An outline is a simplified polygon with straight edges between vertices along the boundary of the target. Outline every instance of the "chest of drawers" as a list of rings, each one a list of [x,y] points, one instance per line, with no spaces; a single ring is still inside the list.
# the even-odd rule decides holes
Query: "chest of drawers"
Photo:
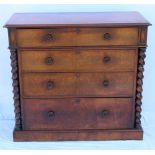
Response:
[[[145,54],[147,43],[147,29],[150,23],[137,12],[111,12],[107,13],[58,13],[14,14],[5,26],[8,28],[9,38],[9,46],[11,53],[11,59],[14,99],[16,124],[13,136],[15,141],[32,141],[77,140],[120,140],[135,139],[140,140],[143,136],[143,131],[141,125],[141,109],[143,69]]]

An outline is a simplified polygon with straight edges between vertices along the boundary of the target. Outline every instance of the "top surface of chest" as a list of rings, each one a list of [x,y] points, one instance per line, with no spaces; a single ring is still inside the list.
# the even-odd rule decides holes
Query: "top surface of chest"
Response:
[[[150,23],[141,15],[137,12],[93,12],[95,13],[89,12],[83,12],[79,13],[72,12],[68,13],[20,13],[14,14],[6,24],[5,27],[16,27],[20,28],[25,27],[55,27],[72,26],[93,27],[93,26],[97,27],[110,26],[140,26],[138,25],[145,26],[150,25]]]

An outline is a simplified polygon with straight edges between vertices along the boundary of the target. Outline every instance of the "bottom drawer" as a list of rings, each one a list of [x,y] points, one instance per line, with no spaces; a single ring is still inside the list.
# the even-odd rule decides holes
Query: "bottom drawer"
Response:
[[[23,120],[23,130],[52,130],[57,129],[55,130],[80,129],[118,129],[133,128],[133,106],[132,102],[133,102],[132,98],[95,98],[80,98],[75,99],[38,99],[23,99],[23,113],[24,111]]]

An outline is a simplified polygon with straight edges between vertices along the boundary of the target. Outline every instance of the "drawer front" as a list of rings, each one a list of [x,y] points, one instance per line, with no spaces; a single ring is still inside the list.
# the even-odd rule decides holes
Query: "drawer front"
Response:
[[[76,49],[78,50],[68,49],[63,50],[61,49],[53,49],[53,50],[25,51],[23,50],[19,51],[19,62],[21,66],[21,70],[24,71],[38,71],[61,72],[72,72],[76,71],[81,72],[92,72],[111,71],[134,71],[137,63],[137,50],[131,49],[110,49],[112,50],[106,49]]]
[[[23,102],[24,113],[23,126],[23,130],[50,130],[55,129],[59,130],[70,129],[124,129],[133,128],[133,109],[132,98],[113,99],[115,98],[107,99],[88,98],[86,99],[82,98],[80,99],[54,99],[48,100],[28,99],[24,99]]]
[[[27,73],[23,74],[22,79],[23,86],[22,89],[22,93],[24,97],[54,97],[59,96],[57,97],[64,96],[89,96],[110,97],[114,97],[112,96],[121,97],[130,97],[133,95],[134,75],[132,72],[124,72],[120,73],[44,73],[46,74],[40,73]]]
[[[49,29],[17,29],[17,43],[19,47],[42,47],[61,46],[83,46],[96,45],[94,46],[103,45],[137,45],[138,41],[138,28],[134,27],[132,28],[82,28],[78,29],[74,28],[69,28]]]

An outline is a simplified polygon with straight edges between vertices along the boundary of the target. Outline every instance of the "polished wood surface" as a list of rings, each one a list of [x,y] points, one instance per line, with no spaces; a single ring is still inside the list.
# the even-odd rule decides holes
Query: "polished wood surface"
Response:
[[[134,83],[134,74],[131,72],[127,72],[123,73],[43,73],[33,73],[23,74],[22,79],[22,93],[24,97],[35,97],[39,98],[52,97],[60,97],[77,96],[81,97],[82,96],[87,97],[91,96],[92,97],[132,97],[133,93]]]
[[[137,45],[138,35],[138,28],[136,27],[132,28],[128,28],[124,27],[126,28],[78,28],[80,29],[74,28],[68,28],[48,29],[17,29],[17,43],[19,47],[43,47],[62,46],[89,46],[94,45],[92,46],[111,45]]]
[[[36,28],[37,27],[49,27],[76,26],[103,26],[131,26],[135,25],[138,26],[146,26],[151,24],[139,13],[137,12],[65,12],[61,13],[18,13],[14,14],[6,24],[5,27],[15,27],[20,28],[25,27],[27,28],[32,27]]]
[[[13,86],[15,113],[15,120],[14,141],[44,141],[67,140],[125,140],[130,139],[141,140],[143,137],[143,131],[141,125],[142,85],[143,83],[144,62],[147,43],[147,30],[150,23],[137,12],[107,12],[103,13],[35,13],[15,14],[4,26],[8,28],[9,46],[11,54],[11,59]]]
[[[94,140],[94,141],[113,140],[142,140],[143,136],[143,132],[142,129],[131,129],[113,130],[93,130],[88,130],[84,129],[86,130],[71,130],[65,131],[58,130],[52,131],[54,130],[46,131],[48,130],[40,131],[36,130],[26,131],[27,130],[19,131],[14,131],[13,138],[14,136],[14,141],[20,142],[21,141],[65,141],[84,141],[82,140],[89,141]]]
[[[61,99],[43,100],[27,99],[23,100],[24,109],[23,130],[54,130],[81,129],[126,129],[133,128],[134,122],[132,118],[133,114],[133,103],[132,99],[112,99],[114,98],[108,99],[86,99],[83,98],[79,99],[65,99],[67,100]]]
[[[137,64],[137,50],[135,49],[108,49],[84,48],[86,49],[80,48],[71,49],[73,48],[66,48],[68,49],[64,49],[42,50],[20,50],[19,53],[19,64],[20,62],[22,72],[100,72],[107,71],[105,72],[130,71],[134,71]],[[126,61],[129,60],[131,61]]]

